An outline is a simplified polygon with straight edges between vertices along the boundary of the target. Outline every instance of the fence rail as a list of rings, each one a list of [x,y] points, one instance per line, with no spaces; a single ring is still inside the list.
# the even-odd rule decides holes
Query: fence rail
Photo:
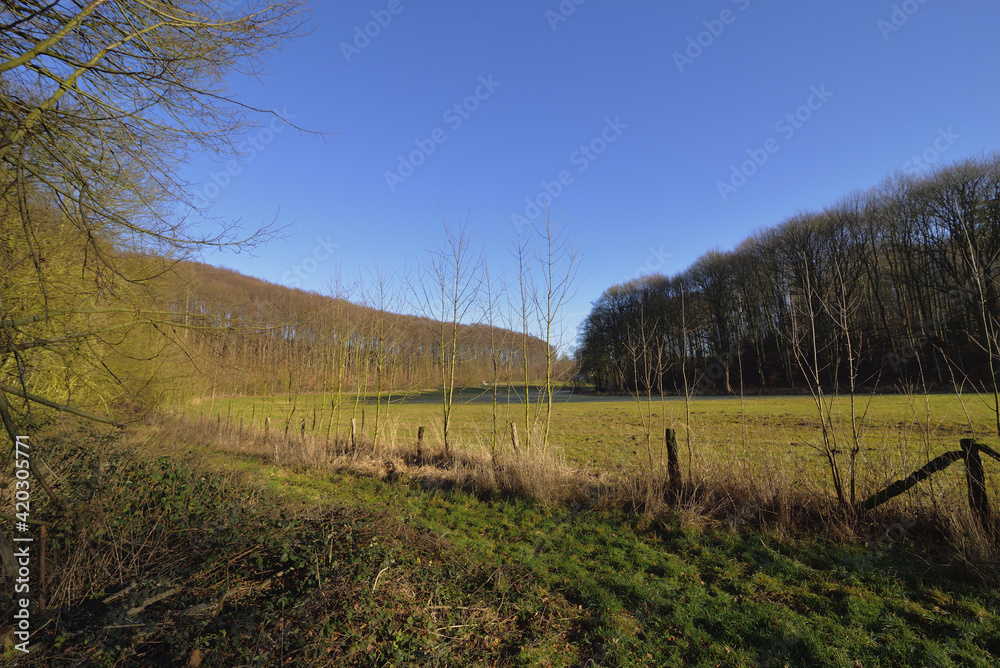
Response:
[[[992,535],[998,533],[992,519],[985,478],[985,472],[981,455],[985,454],[1000,462],[1000,454],[988,446],[971,439],[961,439],[960,450],[950,451],[935,458],[905,478],[893,483],[856,505],[855,510],[863,512],[872,510],[960,460],[964,461],[970,508],[983,530]]]

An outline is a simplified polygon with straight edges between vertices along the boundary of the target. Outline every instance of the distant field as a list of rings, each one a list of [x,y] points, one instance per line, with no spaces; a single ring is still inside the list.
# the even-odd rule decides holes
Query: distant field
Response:
[[[588,469],[627,468],[648,461],[644,424],[652,411],[651,448],[655,462],[660,462],[663,427],[676,429],[684,468],[688,457],[686,425],[690,430],[692,468],[769,478],[776,477],[795,484],[818,484],[826,478],[827,466],[819,451],[821,432],[817,408],[811,397],[693,398],[688,422],[683,398],[654,399],[650,405],[627,398],[596,397],[562,392],[554,409],[549,444],[571,464]],[[995,445],[992,413],[984,399],[976,395],[939,394],[926,396],[884,395],[856,398],[858,435],[862,448],[857,473],[863,489],[881,485],[891,478],[919,467],[931,457],[957,448],[959,439],[974,436]],[[288,397],[254,397],[203,399],[191,405],[193,413],[219,415],[223,419],[261,425],[270,416],[270,428],[299,433],[304,419],[307,433],[322,435],[338,433],[338,414],[331,411],[332,396],[301,395],[292,400]],[[426,426],[429,447],[440,447],[442,410],[438,392],[423,392],[379,407],[379,418],[386,421],[383,442],[403,446],[416,442],[417,427]],[[461,447],[489,448],[493,423],[492,393],[477,388],[464,390],[456,401],[453,416],[453,441]],[[508,404],[505,392],[498,407],[499,447],[510,447],[509,422],[516,422],[523,441],[524,405],[516,395]],[[348,435],[352,414],[369,435],[377,413],[373,401],[355,411],[354,396],[344,396],[339,414],[339,434]],[[849,398],[841,397],[833,401],[836,447],[847,448],[852,441]]]

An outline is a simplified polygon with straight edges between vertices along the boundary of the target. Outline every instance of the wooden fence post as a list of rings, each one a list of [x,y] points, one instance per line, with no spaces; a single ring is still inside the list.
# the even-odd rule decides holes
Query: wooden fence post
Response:
[[[984,470],[978,444],[972,439],[962,439],[960,443],[965,463],[970,508],[984,531],[988,533],[992,532],[989,503],[985,482]]]
[[[667,451],[668,465],[668,474],[669,484],[672,489],[676,489],[680,487],[681,481],[681,476],[678,458],[676,435],[673,429],[667,428],[665,431],[665,439]]]
[[[356,419],[352,417],[351,420],[351,434],[350,438],[351,448],[352,454],[355,449],[356,427]]]
[[[421,425],[418,429],[417,450],[417,459],[418,463],[423,463],[423,443],[425,431],[425,427]]]
[[[511,438],[512,446],[515,451],[519,451],[519,446],[517,428],[516,423],[512,422],[510,423],[511,431]]]

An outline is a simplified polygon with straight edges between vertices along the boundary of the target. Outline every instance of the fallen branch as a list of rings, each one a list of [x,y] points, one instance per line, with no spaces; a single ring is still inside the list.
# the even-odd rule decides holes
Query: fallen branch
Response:
[[[985,454],[999,461],[1000,461],[1000,454],[990,448],[984,444],[977,442],[977,446],[980,451]]]
[[[40,520],[33,519],[29,519],[25,520],[26,523],[31,525],[49,527],[55,526],[51,523]],[[17,521],[22,521],[4,513],[0,513],[0,519],[13,523]]]
[[[102,602],[105,604],[109,604],[125,595],[137,587],[139,584],[138,582],[134,582],[121,590],[104,598]]]
[[[372,592],[374,595],[379,579],[384,572],[390,568],[387,566],[380,571],[376,577],[373,586]]]
[[[174,588],[145,600],[142,604],[127,611],[126,615],[130,617],[137,615],[149,606],[166,599],[180,592],[185,588],[182,587],[176,587]]]

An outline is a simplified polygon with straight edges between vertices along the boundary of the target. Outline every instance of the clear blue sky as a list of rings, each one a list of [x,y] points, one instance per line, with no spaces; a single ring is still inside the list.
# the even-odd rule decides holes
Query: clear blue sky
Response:
[[[496,269],[508,267],[515,220],[550,183],[553,215],[561,216],[583,254],[580,288],[566,315],[569,336],[604,289],[640,272],[677,273],[710,248],[729,249],[759,227],[772,225],[800,210],[822,208],[855,189],[870,187],[892,171],[927,169],[914,155],[945,163],[1000,148],[999,4],[993,0],[708,1],[510,0],[503,2],[444,2],[429,0],[371,0],[360,2],[317,2],[310,32],[270,61],[270,75],[259,81],[233,81],[241,101],[284,111],[301,127],[333,133],[324,140],[286,128],[257,132],[259,150],[244,154],[240,171],[219,188],[225,166],[196,159],[184,173],[213,205],[209,214],[256,225],[277,218],[293,234],[254,253],[211,255],[205,260],[268,280],[324,292],[334,267],[324,245],[334,242],[346,277],[377,264],[400,269],[442,239],[439,203],[452,223],[466,219]],[[411,173],[399,158],[419,163]]]

